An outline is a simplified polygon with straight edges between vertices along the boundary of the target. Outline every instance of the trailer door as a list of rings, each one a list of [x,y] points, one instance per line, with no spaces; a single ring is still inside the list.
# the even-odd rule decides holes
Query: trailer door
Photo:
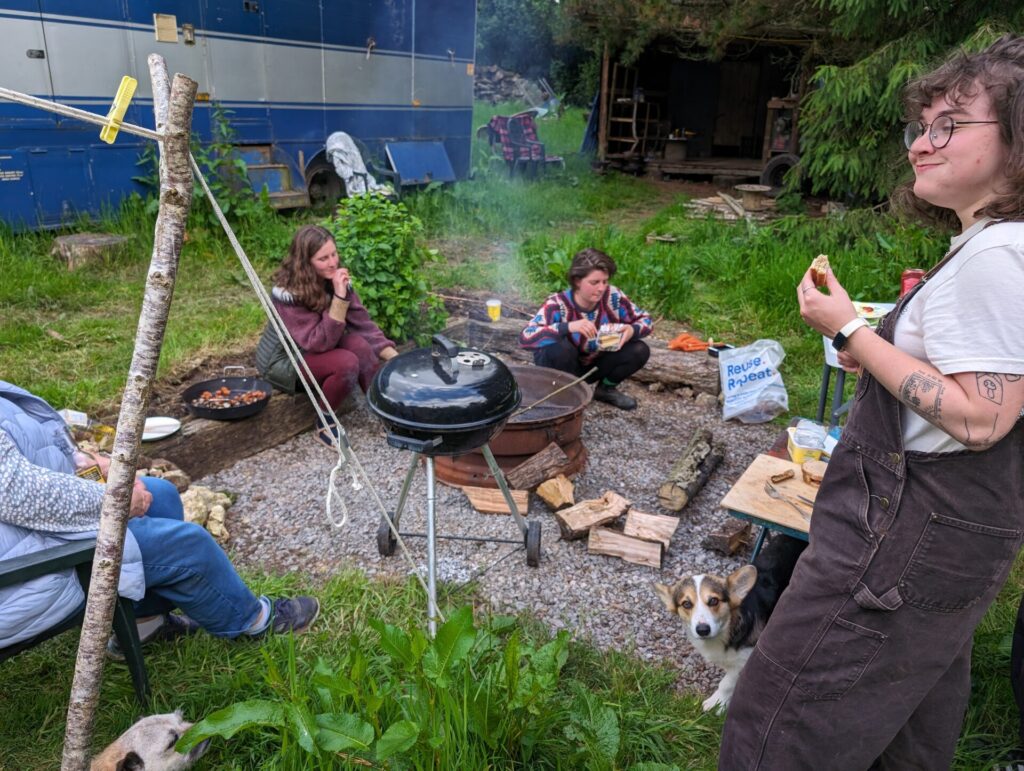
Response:
[[[0,209],[4,220],[15,227],[36,225],[38,217],[28,147],[44,144],[44,139],[56,126],[55,114],[0,99]],[[37,0],[17,0],[4,3],[4,12],[0,19],[0,39],[6,42],[0,46],[0,83],[6,87],[45,99],[52,99],[48,52],[44,33],[40,6]]]
[[[211,73],[211,98],[231,110],[230,123],[236,134],[235,141],[239,143],[267,143],[271,141],[264,43],[265,29],[261,2],[254,0],[209,0],[207,7],[205,22]]]

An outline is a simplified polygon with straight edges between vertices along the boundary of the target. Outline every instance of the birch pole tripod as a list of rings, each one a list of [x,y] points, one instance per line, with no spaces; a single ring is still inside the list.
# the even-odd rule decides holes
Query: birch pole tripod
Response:
[[[153,94],[156,129],[160,135],[160,200],[153,247],[133,353],[116,430],[108,481],[102,507],[90,585],[69,703],[61,771],[84,771],[88,766],[88,756],[102,678],[106,642],[111,628],[140,439],[166,327],[192,195],[193,181],[189,147],[193,106],[198,83],[178,73],[169,84],[164,58],[152,53],[148,58]]]

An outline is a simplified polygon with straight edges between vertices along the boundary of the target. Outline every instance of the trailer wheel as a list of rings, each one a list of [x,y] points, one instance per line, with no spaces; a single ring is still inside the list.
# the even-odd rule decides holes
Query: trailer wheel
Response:
[[[390,522],[388,517],[382,516],[377,535],[377,542],[379,553],[383,556],[390,556],[394,554],[397,540],[390,526]]]
[[[785,174],[792,168],[799,164],[800,159],[797,155],[789,153],[784,153],[773,157],[765,164],[760,177],[760,184],[769,186],[775,188],[783,187]]]
[[[537,521],[529,521],[525,538],[527,565],[531,567],[539,567],[541,549],[541,524]]]
[[[326,206],[334,206],[344,194],[344,184],[331,165],[326,160],[319,160],[311,163],[306,172],[306,183],[311,205],[315,207]]]

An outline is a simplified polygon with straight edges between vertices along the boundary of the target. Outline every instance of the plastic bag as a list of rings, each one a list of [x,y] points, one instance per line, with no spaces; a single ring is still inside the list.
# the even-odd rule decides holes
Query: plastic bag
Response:
[[[762,338],[747,346],[722,350],[719,355],[720,377],[724,399],[723,420],[735,418],[744,423],[756,423],[767,422],[779,414],[788,410],[788,395],[778,368],[786,356],[780,342]]]

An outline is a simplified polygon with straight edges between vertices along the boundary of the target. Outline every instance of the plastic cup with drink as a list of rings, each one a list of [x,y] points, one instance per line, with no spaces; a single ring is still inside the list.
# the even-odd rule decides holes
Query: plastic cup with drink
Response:
[[[501,315],[501,300],[496,298],[491,298],[486,301],[486,306],[487,314],[491,321],[495,322],[499,320]]]

